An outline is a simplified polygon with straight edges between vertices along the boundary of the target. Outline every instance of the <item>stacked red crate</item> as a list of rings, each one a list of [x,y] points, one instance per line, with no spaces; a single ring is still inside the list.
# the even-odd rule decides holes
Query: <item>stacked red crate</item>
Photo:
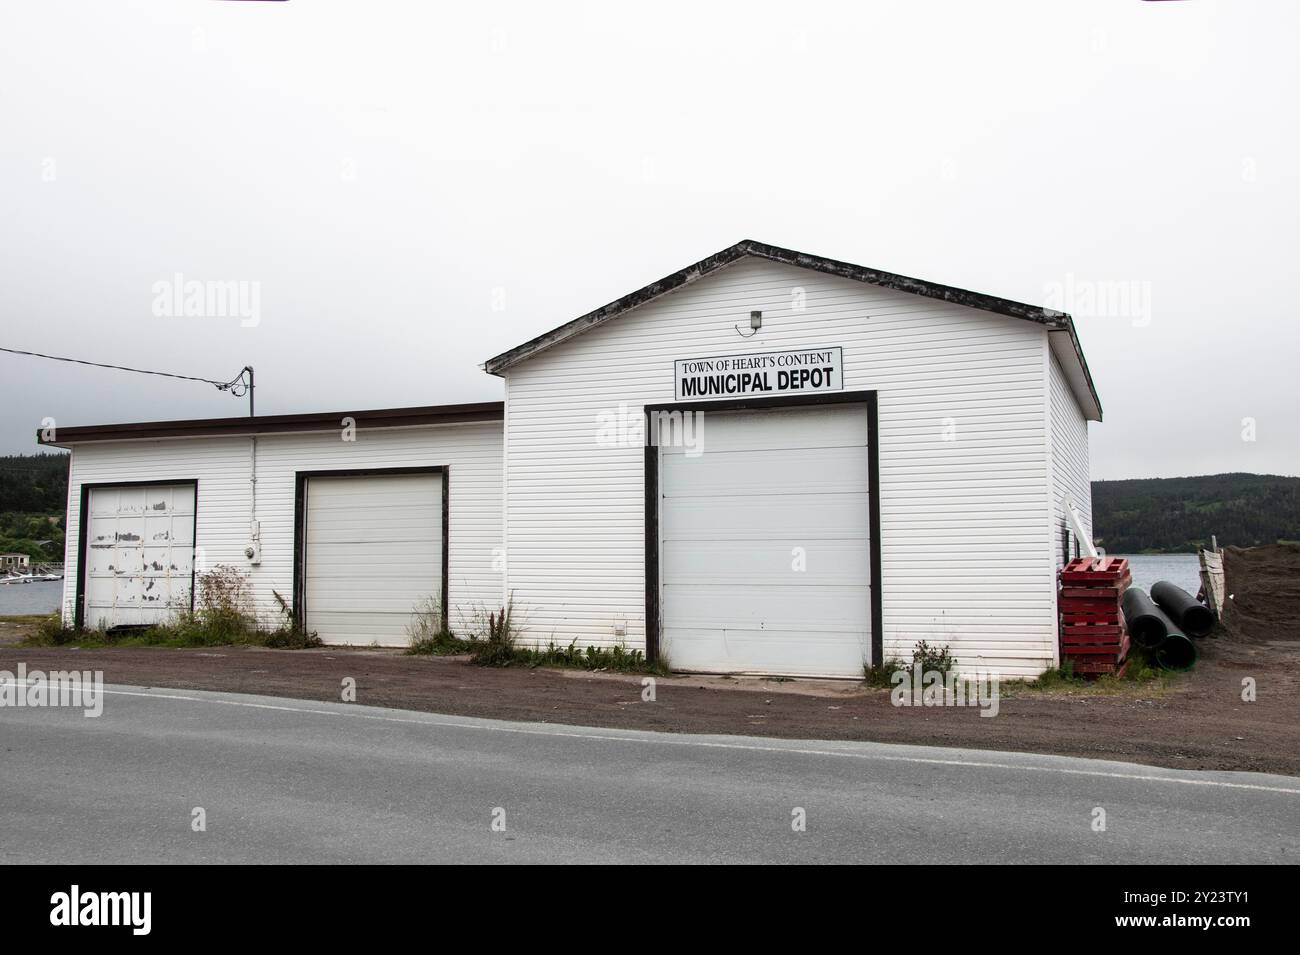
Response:
[[[1121,608],[1121,597],[1132,581],[1127,559],[1110,557],[1093,558],[1081,557],[1068,562],[1059,573],[1060,592],[1058,602],[1062,665],[1069,658],[1075,672],[1093,674],[1121,674],[1126,664],[1129,642]]]

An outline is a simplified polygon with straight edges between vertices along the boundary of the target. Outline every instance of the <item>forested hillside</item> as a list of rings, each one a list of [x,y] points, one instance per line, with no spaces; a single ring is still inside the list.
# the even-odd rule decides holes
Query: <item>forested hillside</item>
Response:
[[[0,551],[25,553],[34,558],[61,560],[63,555],[68,463],[69,455],[61,453],[28,455],[0,456]]]
[[[1250,546],[1300,540],[1300,478],[1237,473],[1180,478],[1097,481],[1092,484],[1093,532],[1107,552],[1114,554],[1150,552],[1190,552],[1216,535],[1220,545]]]

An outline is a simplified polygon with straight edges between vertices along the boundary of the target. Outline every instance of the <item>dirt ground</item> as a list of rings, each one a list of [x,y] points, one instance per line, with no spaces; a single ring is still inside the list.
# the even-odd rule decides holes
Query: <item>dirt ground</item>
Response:
[[[641,676],[538,669],[488,669],[472,666],[462,658],[412,657],[394,651],[329,648],[315,650],[111,648],[106,649],[30,648],[16,645],[33,623],[0,619],[0,670],[14,671],[21,660],[30,669],[100,669],[108,683],[277,695],[306,700],[339,700],[343,678],[355,678],[358,704],[489,718],[689,733],[718,733],[805,739],[846,739],[1033,752],[1121,760],[1176,768],[1260,771],[1300,776],[1300,633],[1251,643],[1209,638],[1197,642],[1202,655],[1195,669],[1163,688],[1131,686],[1108,696],[1085,688],[1044,692],[1012,688],[1004,692],[997,717],[980,717],[978,708],[891,706],[888,692],[839,681],[785,681],[679,676],[658,679],[655,702],[642,702]],[[1257,702],[1242,702],[1242,679],[1256,679]]]

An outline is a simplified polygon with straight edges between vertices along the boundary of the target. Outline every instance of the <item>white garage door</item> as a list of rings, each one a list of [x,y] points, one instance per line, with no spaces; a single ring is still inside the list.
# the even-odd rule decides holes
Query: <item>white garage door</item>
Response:
[[[441,473],[308,477],[306,491],[305,588],[306,629],[317,632],[325,643],[403,645],[409,642],[406,628],[416,608],[428,599],[442,600],[442,553],[443,477]]]
[[[89,489],[87,502],[83,621],[90,628],[157,624],[165,622],[178,610],[187,610],[191,607],[196,490],[193,484]]]
[[[660,535],[661,643],[673,667],[687,670],[860,677],[869,654],[871,609],[870,588],[868,425],[867,406],[854,404],[810,409],[755,410],[733,413],[705,412],[700,455],[693,457],[683,447],[660,447]]]

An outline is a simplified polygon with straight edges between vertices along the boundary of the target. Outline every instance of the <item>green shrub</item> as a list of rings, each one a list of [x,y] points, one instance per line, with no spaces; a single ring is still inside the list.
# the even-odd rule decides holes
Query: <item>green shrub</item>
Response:
[[[517,636],[510,621],[510,613],[508,605],[500,614],[489,614],[487,639],[470,641],[471,662],[477,665],[501,667],[515,666],[528,668],[549,667],[666,675],[670,672],[667,659],[663,656],[654,664],[649,663],[641,650],[622,647],[577,647],[576,639],[566,646],[550,642],[543,649],[516,646]]]
[[[455,655],[469,653],[473,642],[456,637],[447,626],[447,621],[440,604],[435,598],[429,597],[417,604],[407,625],[406,630],[410,643],[405,652],[410,655]]]
[[[881,663],[874,666],[864,662],[864,680],[867,686],[875,688],[889,688],[893,686],[893,674],[901,670],[908,670],[909,664],[900,658],[890,658]]]
[[[249,609],[246,577],[235,568],[221,565],[198,576],[199,588],[195,610],[178,610],[168,622],[145,627],[123,628],[111,631],[64,628],[56,615],[24,642],[28,645],[59,646],[73,644],[84,646],[137,646],[200,647],[243,645],[290,649],[317,647],[323,644],[316,634],[304,632],[294,625],[292,611],[282,597],[275,593],[284,619],[274,628],[263,627]]]
[[[484,620],[480,611],[478,624],[475,629],[479,631],[472,643],[470,649],[471,663],[482,666],[509,666],[517,662],[515,642],[517,635],[513,621],[512,602],[508,600],[505,605],[495,612],[489,612]]]
[[[930,646],[926,641],[922,640],[916,644],[913,653],[913,666],[918,667],[923,674],[932,671],[939,671],[946,677],[948,673],[956,667],[956,660],[952,657],[949,646],[939,648]]]
[[[1085,679],[1074,671],[1074,660],[1066,655],[1058,668],[1045,671],[1033,680],[1024,681],[1024,686],[1035,689],[1052,689],[1086,683]]]
[[[1132,644],[1129,651],[1127,659],[1128,664],[1122,679],[1127,682],[1146,682],[1165,679],[1171,673],[1158,666],[1155,661],[1153,651]]]
[[[61,613],[56,612],[48,617],[39,624],[34,635],[28,638],[26,642],[52,646],[63,646],[76,643],[79,633],[75,628],[65,626],[62,621]]]

